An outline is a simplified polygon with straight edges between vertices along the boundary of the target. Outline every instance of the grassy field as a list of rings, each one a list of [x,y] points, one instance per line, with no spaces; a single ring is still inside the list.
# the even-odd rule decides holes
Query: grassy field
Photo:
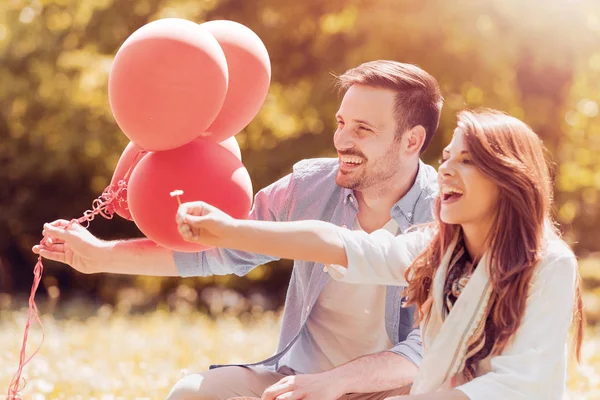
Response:
[[[214,362],[232,363],[260,359],[268,355],[275,349],[278,330],[278,315],[269,312],[258,315],[246,315],[241,318],[224,316],[214,320],[198,313],[170,313],[159,311],[142,315],[118,315],[106,306],[102,306],[96,314],[85,319],[54,320],[49,314],[42,319],[46,336],[42,348],[25,369],[27,384],[24,394],[30,400],[57,399],[113,400],[120,399],[164,399],[172,385],[187,371],[201,371]],[[18,364],[18,352],[20,348],[25,320],[25,312],[2,312],[0,327],[0,387],[6,391]],[[34,327],[30,336],[28,348],[31,353],[39,343],[41,328]]]
[[[27,385],[24,392],[25,398],[32,400],[59,399],[111,400],[122,399],[164,399],[172,385],[187,371],[205,370],[211,363],[231,363],[258,360],[271,354],[276,346],[280,314],[268,312],[245,313],[240,317],[224,315],[216,319],[196,312],[182,310],[174,312],[158,311],[137,315],[118,312],[107,306],[102,306],[87,317],[56,319],[52,316],[60,313],[42,315],[46,338],[41,350],[25,370]],[[600,398],[600,330],[590,327],[584,349],[584,363],[579,366],[571,366],[569,378],[570,398],[580,400]],[[3,310],[0,315],[0,386],[5,392],[16,369],[26,315],[25,311]],[[41,329],[35,325],[30,336],[29,352],[34,350],[41,338]]]

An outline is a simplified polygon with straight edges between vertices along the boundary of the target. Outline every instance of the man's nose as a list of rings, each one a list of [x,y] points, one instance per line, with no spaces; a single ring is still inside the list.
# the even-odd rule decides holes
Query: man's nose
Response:
[[[354,148],[354,144],[348,130],[345,127],[337,130],[334,136],[334,145],[337,150],[346,150]]]

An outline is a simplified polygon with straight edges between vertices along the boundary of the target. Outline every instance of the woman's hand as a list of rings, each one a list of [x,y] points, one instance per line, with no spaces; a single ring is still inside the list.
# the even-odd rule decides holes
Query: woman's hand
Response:
[[[176,220],[178,225],[178,229],[183,239],[189,242],[194,242],[209,246],[219,247],[223,247],[227,245],[228,234],[235,225],[236,220],[219,209],[204,202],[199,201],[184,203],[178,209]]]

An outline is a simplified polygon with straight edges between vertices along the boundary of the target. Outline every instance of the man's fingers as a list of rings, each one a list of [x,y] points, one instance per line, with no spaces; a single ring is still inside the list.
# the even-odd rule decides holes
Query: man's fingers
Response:
[[[82,230],[87,230],[79,222],[75,220],[71,221],[61,219],[52,222],[44,224],[44,231],[53,232],[68,232],[66,233],[74,232],[78,232]]]
[[[291,391],[277,396],[275,400],[299,400],[304,398],[303,394],[297,391]]]
[[[59,245],[57,244],[64,245],[65,243],[65,241],[54,237],[45,237],[45,240],[42,245],[48,247],[54,245]]]
[[[260,400],[260,398],[247,396],[243,396],[241,397],[234,397],[227,399],[230,400]]]
[[[53,237],[65,241],[74,233],[75,233],[87,230],[76,221],[57,220],[51,223],[44,224],[42,233],[46,237]]]
[[[38,254],[44,258],[51,260],[60,262],[62,263],[66,263],[66,257],[64,252],[54,251],[48,250],[44,248],[40,248]]]
[[[50,244],[47,242],[43,245],[37,245],[33,246],[32,251],[36,254],[40,254],[40,251],[44,250],[46,251],[64,253],[65,251],[65,247],[64,243],[54,243]]]
[[[62,219],[59,219],[47,224],[48,225],[53,226],[59,228],[63,228],[63,229],[69,225],[70,221]]]
[[[70,232],[66,229],[62,227],[57,227],[50,224],[45,224],[42,232],[44,237],[47,238],[58,238],[58,239],[66,241],[70,236]]]
[[[64,253],[65,251],[65,245],[61,243],[54,243],[56,244],[48,245],[44,246],[42,249],[54,252],[59,252]]]
[[[285,393],[289,392],[293,390],[293,380],[288,379],[284,377],[282,380],[271,386],[265,390],[261,399],[264,400],[273,400],[277,398],[281,395]]]

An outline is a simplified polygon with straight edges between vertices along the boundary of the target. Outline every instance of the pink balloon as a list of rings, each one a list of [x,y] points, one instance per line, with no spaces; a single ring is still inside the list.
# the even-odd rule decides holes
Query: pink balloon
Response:
[[[116,121],[126,136],[140,148],[153,151],[173,149],[187,143],[196,138],[210,126],[218,115],[226,96],[228,83],[228,75],[226,58],[218,42],[206,29],[190,21],[177,18],[167,18],[148,23],[137,30],[127,38],[115,56],[109,79],[109,102]]]
[[[241,161],[242,161],[241,150],[237,141],[235,137],[231,137],[220,143],[221,147],[222,146],[228,150],[233,154]]]
[[[150,153],[136,146],[132,141],[125,148],[115,168],[110,184],[110,189],[115,193],[119,187],[119,181],[124,180],[126,187],[134,168],[144,156]],[[113,209],[116,214],[127,220],[133,221],[127,201],[127,188],[119,193],[119,195],[113,203]],[[234,155],[237,159],[241,161],[241,151],[238,143],[234,136],[219,144]]]
[[[229,80],[229,84],[224,103],[216,119],[206,130],[214,141],[220,142],[238,133],[250,123],[262,106],[268,93],[271,76],[271,66],[268,51],[259,37],[247,27],[236,22],[225,20],[216,20],[203,23],[199,26],[204,28],[214,36],[223,50],[227,61]]]
[[[183,190],[183,195],[179,198],[183,202],[202,200],[219,208],[235,218],[247,218],[252,202],[252,185],[248,172],[239,159],[226,149],[210,140],[198,139],[176,149],[150,153],[143,157],[134,169],[129,181],[128,192],[128,204],[135,223],[144,235],[161,246],[174,250],[192,252],[204,250],[206,246],[185,242],[178,232],[175,219],[178,203],[176,198],[171,197],[170,193],[175,190]]]
[[[137,164],[147,153],[147,152],[138,147],[131,141],[125,148],[115,168],[110,184],[112,191],[116,191],[119,187],[119,181],[123,180],[127,186],[127,184],[133,170]],[[123,190],[113,204],[114,212],[123,218],[132,221],[132,219],[127,202],[127,189]]]

